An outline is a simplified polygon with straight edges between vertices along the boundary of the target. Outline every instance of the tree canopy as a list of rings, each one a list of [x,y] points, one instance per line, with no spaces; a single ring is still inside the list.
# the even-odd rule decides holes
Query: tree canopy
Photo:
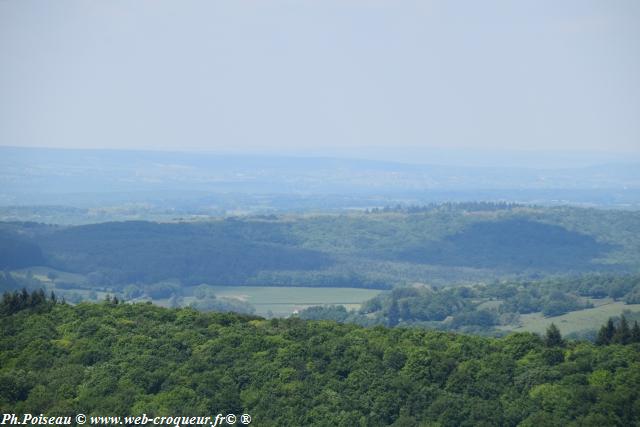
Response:
[[[640,345],[635,343],[597,346],[587,342],[567,341],[560,346],[554,337],[544,339],[534,334],[515,334],[499,339],[416,329],[376,327],[368,328],[329,321],[306,321],[298,318],[266,320],[255,316],[199,312],[190,308],[168,309],[148,304],[82,303],[75,306],[52,301],[50,296],[29,294],[23,298],[30,303],[14,307],[20,292],[4,297],[0,314],[0,411],[18,413],[121,415],[205,415],[218,412],[251,414],[256,425],[443,426],[514,425],[636,425],[640,420]]]

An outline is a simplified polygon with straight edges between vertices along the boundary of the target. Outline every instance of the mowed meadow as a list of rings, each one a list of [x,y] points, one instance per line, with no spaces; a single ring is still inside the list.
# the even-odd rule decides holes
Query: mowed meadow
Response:
[[[286,317],[299,311],[312,306],[320,306],[343,305],[348,309],[358,309],[363,302],[372,298],[379,294],[379,290],[353,288],[326,288],[292,287],[239,286],[210,286],[206,285],[198,288],[207,287],[217,298],[239,300],[249,304],[255,308],[255,315]],[[198,297],[192,294],[183,298],[184,305],[197,302]],[[169,305],[169,299],[158,301],[159,305]]]

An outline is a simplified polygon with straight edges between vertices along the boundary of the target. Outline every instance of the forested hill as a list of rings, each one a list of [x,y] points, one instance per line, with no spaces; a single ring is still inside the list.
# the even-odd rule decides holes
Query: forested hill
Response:
[[[533,334],[516,334],[496,339],[414,329],[363,328],[353,325],[293,319],[264,319],[231,314],[200,313],[190,309],[167,309],[147,304],[56,304],[41,294],[22,294],[4,300],[0,316],[0,410],[5,413],[125,415],[214,415],[218,413],[250,413],[256,426],[311,425],[366,426],[386,425],[403,426],[433,425],[448,426],[567,426],[632,426],[640,422],[640,348],[637,344],[596,346],[586,342],[563,342],[555,336],[545,339]]]
[[[195,222],[156,223],[143,221],[115,222],[69,227],[53,226],[31,223],[0,223],[0,268],[9,270],[44,264],[57,270],[82,274],[90,285],[118,288],[131,283],[153,283],[165,280],[176,280],[184,284],[322,286],[385,288],[415,282],[443,283],[486,280],[507,275],[529,277],[551,274],[568,274],[586,272],[640,272],[640,212],[567,208],[543,208],[481,204],[435,206],[425,210],[383,211],[337,215],[267,216],[230,218]]]

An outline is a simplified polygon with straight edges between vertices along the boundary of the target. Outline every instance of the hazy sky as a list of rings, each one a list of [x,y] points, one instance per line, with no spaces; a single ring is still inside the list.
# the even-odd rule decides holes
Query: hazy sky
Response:
[[[442,1],[362,0],[272,1],[266,0],[206,1],[184,0],[70,1],[0,0],[0,145],[21,146],[237,150],[364,153],[436,147],[440,148],[598,150],[640,152],[640,1]]]

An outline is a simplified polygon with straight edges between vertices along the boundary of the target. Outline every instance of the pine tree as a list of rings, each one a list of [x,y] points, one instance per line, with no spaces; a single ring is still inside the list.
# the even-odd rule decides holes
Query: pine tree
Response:
[[[21,292],[18,299],[19,303],[18,310],[28,306],[30,301],[30,295],[26,288],[22,288]]]
[[[396,298],[392,298],[391,306],[390,306],[388,314],[388,327],[392,327],[396,326],[399,322],[399,310]]]
[[[31,300],[31,306],[34,307],[38,306],[46,302],[47,299],[44,291],[42,288],[38,290],[33,292],[32,291]]]
[[[15,292],[12,293],[5,291],[2,298],[2,304],[0,308],[0,314],[10,314],[16,311],[17,303],[15,296]]]
[[[553,322],[546,330],[546,335],[544,340],[546,347],[551,347],[562,346],[564,343],[561,334],[559,330]]]
[[[609,318],[606,325],[605,329],[606,333],[606,340],[607,344],[611,343],[611,341],[616,331],[616,329],[612,318]]]
[[[624,315],[622,315],[620,320],[620,324],[616,330],[612,340],[613,343],[620,344],[624,345],[630,342],[631,335],[631,331],[629,327],[628,323]]]
[[[640,343],[640,327],[637,321],[635,321],[633,327],[631,331],[631,342],[634,343]]]
[[[603,346],[610,344],[610,341],[607,335],[607,327],[604,325],[602,325],[598,333],[595,343],[596,345]]]

